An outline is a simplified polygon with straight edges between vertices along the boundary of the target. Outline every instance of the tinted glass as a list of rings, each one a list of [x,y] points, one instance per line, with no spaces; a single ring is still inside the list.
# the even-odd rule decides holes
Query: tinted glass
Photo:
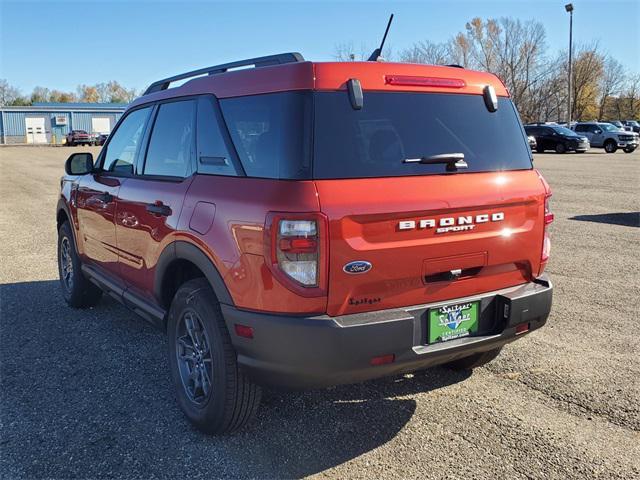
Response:
[[[460,173],[524,169],[531,169],[530,150],[516,112],[509,99],[500,97],[498,110],[492,113],[487,110],[481,95],[414,93],[388,93],[364,92],[364,107],[360,110],[353,110],[346,92],[319,92],[315,95],[314,150],[314,178],[347,178],[421,175],[446,173],[446,164],[403,163],[404,159],[412,159],[450,153],[463,153],[469,167]]]
[[[287,92],[234,98],[219,100],[222,112],[231,136],[247,176],[254,177],[289,179],[300,179],[309,178],[311,174],[310,136],[311,96],[304,92]]]
[[[559,134],[567,136],[576,136],[575,132],[565,127],[558,126],[556,127],[551,127],[552,129],[553,130]]]
[[[576,125],[575,130],[577,132],[584,132],[588,131],[588,126],[584,125]]]
[[[185,101],[173,102],[160,105],[150,138],[144,168],[144,175],[150,175],[185,177],[191,172],[191,161],[194,148],[194,141],[195,101]]]
[[[223,175],[237,175],[232,156],[226,144],[221,128],[223,124],[220,120],[218,112],[212,96],[201,97],[198,101],[197,128],[197,146],[198,172],[201,173]]]
[[[104,170],[122,173],[132,174],[135,157],[140,145],[148,118],[151,111],[151,107],[147,107],[130,112],[111,136],[104,158],[103,167]]]

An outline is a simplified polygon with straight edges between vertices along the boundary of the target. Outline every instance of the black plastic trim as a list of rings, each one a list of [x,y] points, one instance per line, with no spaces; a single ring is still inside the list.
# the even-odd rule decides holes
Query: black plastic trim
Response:
[[[167,246],[160,256],[156,265],[154,281],[154,296],[158,299],[162,299],[163,283],[165,279],[165,272],[172,262],[179,259],[187,260],[195,265],[202,271],[212,287],[220,304],[235,305],[222,277],[213,263],[205,253],[197,247],[190,243],[182,241],[176,241]]]
[[[91,281],[112,297],[157,327],[163,329],[166,312],[162,307],[146,300],[133,293],[125,286],[109,275],[90,265],[82,264],[82,273]]]
[[[326,315],[299,317],[283,314],[270,314],[246,311],[222,304],[222,312],[241,366],[254,381],[268,385],[290,388],[312,388],[357,382],[393,374],[413,371],[449,362],[473,354],[498,348],[521,337],[516,330],[516,325],[527,323],[528,332],[545,325],[551,307],[552,285],[544,278],[545,285],[535,282],[459,299],[450,299],[444,302],[333,317]],[[429,310],[444,305],[468,301],[480,301],[482,316],[479,334],[436,344],[427,344],[426,327]],[[395,354],[395,361],[389,365],[371,366],[370,361],[374,356]],[[239,337],[235,332],[236,323],[253,328],[253,339]]]

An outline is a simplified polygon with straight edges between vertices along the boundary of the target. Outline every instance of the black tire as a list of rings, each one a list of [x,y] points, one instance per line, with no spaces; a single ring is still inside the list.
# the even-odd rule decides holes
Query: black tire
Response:
[[[225,324],[219,304],[212,289],[205,279],[199,278],[184,283],[175,294],[169,312],[168,323],[169,363],[179,405],[189,420],[199,429],[207,433],[216,434],[230,433],[243,427],[255,416],[261,397],[261,388],[249,381],[237,364],[236,353]],[[208,380],[208,391],[204,380]]]
[[[567,151],[566,146],[562,143],[557,143],[555,147],[555,149],[556,153],[561,154],[565,153]]]
[[[544,148],[541,146],[537,146],[536,148],[536,152],[538,153],[542,153],[544,152]]]
[[[625,148],[624,151],[626,153],[631,153],[635,151],[635,148]]]
[[[617,145],[615,141],[613,140],[607,140],[604,144],[604,148],[606,153],[615,153],[617,149]]]
[[[99,301],[102,295],[102,290],[87,279],[81,271],[81,262],[78,256],[72,232],[69,223],[65,221],[60,227],[58,231],[58,265],[60,282],[64,298],[68,305],[74,308],[83,308],[96,305]]]
[[[478,353],[444,364],[445,367],[455,370],[470,370],[484,365],[492,361],[500,354],[502,347],[487,351]]]

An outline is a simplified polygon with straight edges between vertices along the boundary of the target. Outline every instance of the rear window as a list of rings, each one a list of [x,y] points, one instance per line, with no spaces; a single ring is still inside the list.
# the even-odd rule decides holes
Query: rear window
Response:
[[[499,109],[493,113],[488,111],[480,95],[449,94],[364,92],[364,107],[360,110],[353,110],[346,92],[306,92],[300,91],[222,99],[220,105],[231,136],[247,176],[286,179],[316,179],[384,177],[436,174],[445,173],[447,165],[404,163],[404,160],[443,154],[462,153],[468,166],[459,173],[525,169],[532,168],[529,147],[516,111],[509,99],[499,97]]]
[[[353,110],[345,92],[320,92],[315,94],[314,165],[314,177],[320,179],[403,176],[445,173],[447,165],[404,163],[403,160],[462,152],[469,167],[460,173],[526,169],[532,168],[529,148],[516,112],[509,99],[500,97],[497,112],[488,112],[482,97],[478,95],[415,93],[386,93],[364,92],[364,107],[360,110]]]

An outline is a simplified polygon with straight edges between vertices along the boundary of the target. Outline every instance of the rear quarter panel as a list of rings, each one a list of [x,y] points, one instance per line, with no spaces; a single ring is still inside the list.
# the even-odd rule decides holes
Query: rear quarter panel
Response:
[[[268,179],[229,177],[209,175],[196,175],[185,200],[176,239],[191,242],[209,255],[221,274],[236,306],[245,309],[272,312],[285,312],[293,314],[320,313],[326,310],[327,297],[305,298],[295,294],[280,283],[271,273],[265,261],[265,245],[264,238],[265,220],[268,212],[318,212],[319,206],[316,190],[313,181],[285,181]],[[202,208],[198,209],[198,203],[215,204],[215,215],[209,228],[203,223]]]

